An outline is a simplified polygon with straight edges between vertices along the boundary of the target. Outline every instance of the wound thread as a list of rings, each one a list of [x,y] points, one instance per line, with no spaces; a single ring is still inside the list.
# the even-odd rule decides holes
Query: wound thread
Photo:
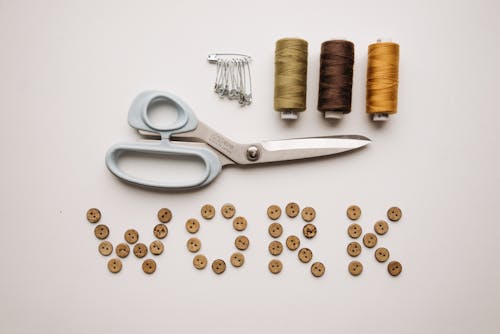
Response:
[[[275,58],[275,76],[274,99],[274,110],[281,112],[291,112],[304,111],[306,107],[307,77],[307,68],[308,46],[307,41],[297,38],[286,38],[276,41]]]
[[[354,56],[354,43],[344,40],[331,40],[323,42],[321,46],[319,87],[318,102],[317,110],[324,112],[340,112],[347,115],[351,110],[352,91]]]
[[[366,109],[367,113],[376,115],[379,114],[393,114],[397,112],[398,88],[399,58],[399,44],[390,42],[378,42],[373,44],[369,45],[368,52],[368,59],[366,93]]]

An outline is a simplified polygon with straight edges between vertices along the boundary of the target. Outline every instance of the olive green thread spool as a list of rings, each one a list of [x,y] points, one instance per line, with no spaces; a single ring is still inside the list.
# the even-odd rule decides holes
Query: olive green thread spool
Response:
[[[307,75],[308,42],[302,39],[296,38],[285,38],[276,41],[275,58],[275,76],[274,99],[274,109],[281,113],[281,118],[284,119],[294,120],[298,118],[298,112],[302,112],[306,109]]]

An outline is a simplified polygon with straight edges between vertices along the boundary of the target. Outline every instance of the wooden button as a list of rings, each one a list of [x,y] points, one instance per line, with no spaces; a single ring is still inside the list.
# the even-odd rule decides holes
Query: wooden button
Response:
[[[107,241],[103,241],[99,244],[98,249],[100,254],[104,256],[106,256],[110,255],[113,251],[113,247],[111,243]]]
[[[238,252],[234,253],[233,253],[230,260],[232,265],[235,267],[241,267],[244,263],[245,259],[243,254]]]
[[[304,221],[309,222],[313,221],[315,219],[316,215],[314,208],[310,207],[306,207],[302,210],[301,215]]]
[[[311,250],[307,248],[303,248],[299,250],[298,255],[299,260],[304,263],[308,263],[312,259],[313,255]]]
[[[193,259],[193,265],[196,269],[200,270],[205,268],[207,264],[207,259],[204,255],[198,254],[200,255],[196,255]]]
[[[217,259],[213,261],[212,266],[212,270],[217,274],[221,274],[225,271],[226,267],[226,266],[225,262],[221,259]]]
[[[353,224],[351,224],[348,228],[348,234],[351,238],[355,239],[359,237],[362,233],[362,229],[360,225],[355,223]]]
[[[125,240],[130,244],[133,244],[137,242],[139,238],[139,236],[138,232],[134,229],[130,229],[126,231],[124,235]]]
[[[121,243],[116,246],[116,253],[120,258],[124,258],[128,256],[130,252],[130,249],[127,243]]]
[[[281,236],[283,232],[283,228],[282,228],[281,224],[277,223],[273,223],[269,226],[268,230],[269,234],[274,238],[277,238]]]
[[[187,231],[192,234],[197,233],[200,227],[200,224],[198,220],[194,218],[191,218],[187,220],[185,226]]]
[[[233,228],[237,231],[242,231],[246,229],[247,225],[247,221],[244,217],[238,216],[233,221]]]
[[[300,240],[297,236],[291,235],[292,236],[288,236],[286,240],[286,244],[288,249],[293,251],[297,249],[300,245]]]
[[[382,247],[375,250],[375,257],[377,261],[382,263],[387,261],[390,255],[388,249]]]
[[[139,258],[142,258],[147,255],[148,252],[147,247],[145,244],[141,243],[136,243],[133,249],[133,251],[134,255]]]
[[[197,238],[190,238],[187,242],[187,247],[189,251],[193,253],[198,252],[201,248],[201,241]]]
[[[278,219],[281,215],[281,209],[279,206],[275,205],[270,205],[267,210],[267,214],[270,219],[274,220]]]
[[[203,218],[208,219],[212,219],[215,215],[215,207],[209,204],[205,204],[201,209],[201,214]]]
[[[283,267],[281,261],[277,260],[278,259],[274,259],[269,262],[268,267],[269,271],[274,274],[277,274],[281,272]]]
[[[235,240],[235,247],[240,250],[246,250],[249,246],[249,239],[245,236],[238,236]]]
[[[147,259],[143,262],[142,267],[143,271],[147,274],[152,274],[155,272],[156,268],[156,263],[154,260],[150,259]]]
[[[373,248],[377,243],[377,238],[375,234],[371,233],[366,233],[363,238],[363,242],[365,246],[369,248]]]
[[[277,256],[281,254],[283,249],[283,246],[281,242],[277,241],[273,241],[269,244],[268,249],[271,255]]]
[[[361,274],[363,270],[363,266],[361,262],[357,261],[353,261],[349,263],[348,268],[349,272],[354,276],[357,276]]]
[[[362,249],[360,244],[357,242],[350,242],[347,247],[347,251],[350,256],[354,257],[358,256],[361,252]]]
[[[352,205],[348,207],[347,211],[347,215],[349,219],[353,220],[357,220],[361,215],[361,210],[359,206],[355,205]]]
[[[95,223],[99,221],[101,217],[101,215],[100,211],[96,208],[92,208],[88,210],[86,214],[87,220],[91,223]]]
[[[315,225],[308,223],[310,224],[306,224],[303,228],[303,233],[305,237],[309,239],[313,238],[316,234],[317,233],[317,229],[315,226]]]
[[[391,261],[388,265],[388,271],[391,276],[398,276],[402,271],[402,265],[397,261]]]
[[[320,277],[324,275],[325,270],[325,266],[320,262],[316,262],[311,265],[311,271],[312,275],[316,277]]]
[[[164,246],[162,242],[158,240],[154,240],[156,241],[151,242],[150,247],[149,246],[150,252],[154,255],[158,255],[162,254],[164,250]]]
[[[296,203],[292,202],[287,204],[285,210],[288,217],[293,218],[294,218],[299,214],[300,210],[299,205]]]
[[[163,208],[158,211],[157,216],[160,222],[165,223],[167,223],[171,221],[172,217],[172,212],[167,208]]]
[[[155,237],[159,239],[161,239],[165,238],[168,234],[168,229],[166,225],[162,224],[157,224],[154,228],[153,232]]]
[[[235,214],[236,209],[235,209],[234,205],[230,204],[231,203],[227,203],[223,205],[221,209],[221,213],[223,216],[224,217],[228,219],[232,218]]]
[[[121,271],[122,267],[122,263],[120,259],[114,258],[109,260],[107,266],[109,271],[113,273],[117,273]]]
[[[389,228],[389,227],[386,221],[382,220],[378,221],[377,221],[374,226],[374,229],[377,234],[382,235],[386,234]]]
[[[99,224],[101,225],[97,225],[94,230],[94,233],[97,238],[102,240],[107,238],[109,234],[109,228],[105,225]]]
[[[391,221],[395,222],[400,220],[402,216],[402,212],[400,208],[396,207],[391,207],[387,212],[387,216]]]

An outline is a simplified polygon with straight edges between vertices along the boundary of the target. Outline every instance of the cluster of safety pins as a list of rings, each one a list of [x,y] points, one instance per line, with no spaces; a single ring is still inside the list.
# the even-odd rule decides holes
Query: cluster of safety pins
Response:
[[[230,100],[237,100],[241,106],[250,105],[252,101],[252,88],[250,66],[251,57],[245,55],[239,54],[218,53],[208,55],[208,61],[217,65],[215,82],[214,85],[214,91],[222,98],[226,97]]]

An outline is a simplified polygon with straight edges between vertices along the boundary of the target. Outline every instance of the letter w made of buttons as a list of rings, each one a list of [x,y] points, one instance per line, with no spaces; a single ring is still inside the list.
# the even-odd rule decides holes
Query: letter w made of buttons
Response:
[[[142,259],[148,255],[158,256],[162,254],[164,250],[164,243],[159,239],[164,239],[168,233],[168,227],[163,223],[168,223],[172,218],[172,213],[168,208],[163,208],[158,211],[157,216],[160,223],[153,228],[153,234],[156,239],[151,242],[148,246],[140,241],[139,232],[134,229],[128,229],[124,234],[124,242],[118,243],[114,248],[112,243],[106,240],[110,234],[110,230],[107,225],[101,224],[97,225],[94,229],[94,233],[97,239],[101,240],[98,246],[98,251],[102,256],[107,257],[111,255],[115,251],[117,257],[114,257],[109,260],[107,266],[110,272],[116,274],[120,272],[123,266],[122,262],[129,256],[132,247],[133,254],[139,259]],[[98,208],[90,208],[86,214],[87,220],[92,224],[99,222],[103,216]],[[156,270],[156,262],[152,259],[145,259],[142,263],[142,270],[147,274],[153,274]]]

